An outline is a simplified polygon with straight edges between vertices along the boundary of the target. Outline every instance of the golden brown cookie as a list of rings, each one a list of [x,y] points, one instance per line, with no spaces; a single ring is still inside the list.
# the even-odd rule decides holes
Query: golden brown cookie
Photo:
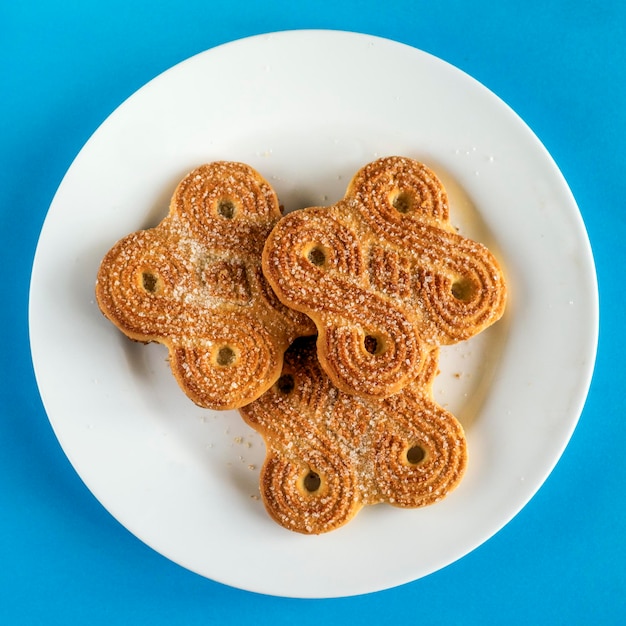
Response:
[[[256,401],[239,409],[243,419],[263,436],[266,446],[266,458],[261,472],[260,489],[264,503],[271,517],[287,529],[307,534],[325,533],[346,524],[363,506],[384,502],[407,508],[423,507],[442,499],[458,484],[465,470],[467,459],[466,442],[462,427],[454,416],[436,404],[432,398],[432,384],[437,368],[437,348],[427,351],[419,375],[401,392],[383,400],[366,399],[343,393],[335,387],[319,366],[314,338],[297,339],[285,355],[282,375],[274,385]]]
[[[97,302],[104,315],[131,339],[143,342],[160,342],[168,347],[171,370],[185,393],[199,406],[216,409],[236,408],[257,398],[276,381],[281,372],[283,353],[295,337],[314,333],[314,328],[308,318],[287,308],[278,301],[262,275],[261,254],[266,237],[281,215],[276,193],[257,171],[242,163],[216,162],[196,168],[179,183],[171,201],[169,213],[157,227],[133,233],[119,241],[104,257],[97,276],[96,291]]]
[[[505,308],[506,288],[500,265],[486,247],[457,233],[449,221],[447,196],[443,185],[432,171],[419,162],[404,157],[389,157],[377,160],[358,171],[349,185],[344,199],[329,207],[313,207],[291,213],[282,218],[268,237],[263,253],[263,272],[279,298],[286,306],[305,313],[314,320],[318,331],[318,353],[322,367],[336,386],[346,392],[373,398],[383,398],[399,391],[418,374],[431,348],[464,340],[480,332],[500,318]]]

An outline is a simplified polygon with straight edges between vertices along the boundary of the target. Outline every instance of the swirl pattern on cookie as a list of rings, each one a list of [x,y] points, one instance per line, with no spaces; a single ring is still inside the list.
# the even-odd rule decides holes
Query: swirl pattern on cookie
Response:
[[[314,333],[314,326],[305,315],[289,309],[276,298],[261,272],[261,254],[266,237],[281,215],[275,192],[260,174],[247,165],[231,162],[216,162],[196,168],[180,182],[173,195],[168,214],[157,227],[130,234],[114,245],[101,262],[96,284],[97,302],[104,315],[131,339],[143,342],[160,342],[168,347],[172,371],[183,391],[199,406],[216,409],[236,408],[255,399],[273,384],[281,372],[283,353],[295,337]]]
[[[384,400],[366,399],[347,394],[336,388],[320,367],[313,338],[297,339],[285,355],[282,375],[272,387],[256,401],[238,410],[244,420],[261,434],[266,444],[266,459],[260,476],[260,488],[264,503],[271,517],[287,529],[306,534],[320,534],[339,528],[351,520],[363,506],[384,502],[401,507],[422,507],[440,500],[459,484],[466,466],[467,452],[463,430],[456,418],[433,402],[431,387],[437,368],[437,348],[426,353],[419,375],[402,392]]]
[[[383,398],[396,393],[419,374],[426,354],[431,348],[464,340],[482,331],[502,316],[506,299],[506,286],[501,268],[492,253],[483,245],[458,234],[449,222],[447,195],[441,182],[431,170],[419,162],[403,157],[386,157],[365,165],[353,178],[343,199],[330,207],[312,207],[291,213],[282,218],[267,238],[263,253],[263,271],[279,299],[286,305],[314,319],[318,333],[318,352],[322,366],[335,385],[346,392],[373,398]]]

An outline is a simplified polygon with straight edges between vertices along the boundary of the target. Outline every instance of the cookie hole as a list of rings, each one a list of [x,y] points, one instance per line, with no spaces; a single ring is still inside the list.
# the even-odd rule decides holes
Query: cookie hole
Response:
[[[290,374],[287,374],[280,376],[277,382],[277,388],[280,393],[284,395],[288,395],[294,390],[295,386],[295,382],[293,376]]]
[[[371,354],[376,354],[378,347],[378,339],[372,335],[366,335],[364,339],[364,346],[366,351]]]
[[[321,483],[321,479],[319,475],[315,472],[311,470],[304,478],[303,483],[305,490],[310,493],[314,493],[320,489]]]
[[[236,359],[236,355],[233,349],[228,346],[222,346],[218,351],[216,359],[217,364],[221,366],[229,366],[233,364]]]
[[[144,290],[150,293],[155,293],[157,290],[158,282],[158,278],[153,273],[149,272],[142,272],[142,285]]]
[[[385,348],[385,345],[382,338],[376,336],[372,334],[366,334],[363,340],[363,343],[365,351],[373,355],[379,355],[383,353]]]
[[[217,210],[218,214],[226,219],[233,219],[235,212],[235,206],[233,202],[229,200],[224,199],[219,201],[217,206]]]
[[[413,197],[410,193],[401,191],[394,197],[392,201],[392,205],[398,213],[402,214],[406,214],[410,212],[413,206]]]
[[[307,255],[309,262],[316,266],[320,267],[324,265],[326,261],[326,255],[323,249],[319,246],[315,246],[310,249]]]
[[[475,290],[473,282],[468,279],[460,278],[452,283],[451,288],[451,292],[454,298],[462,302],[468,302],[474,298]]]
[[[407,450],[406,455],[407,462],[413,465],[416,465],[423,461],[426,455],[425,449],[418,445],[414,445]]]

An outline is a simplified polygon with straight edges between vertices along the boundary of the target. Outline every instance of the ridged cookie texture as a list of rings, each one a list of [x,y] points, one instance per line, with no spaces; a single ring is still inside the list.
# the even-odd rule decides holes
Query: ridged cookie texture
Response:
[[[434,172],[420,162],[405,157],[387,157],[376,160],[359,170],[350,183],[343,199],[330,207],[311,207],[285,215],[270,233],[263,251],[263,272],[279,299],[287,306],[304,313],[314,320],[318,333],[318,354],[323,369],[337,387],[346,392],[372,398],[384,398],[399,391],[417,376],[431,348],[468,339],[500,319],[505,307],[506,287],[503,273],[493,254],[483,245],[460,235],[451,225],[446,191]]]
[[[344,393],[335,387],[319,366],[314,337],[295,340],[286,354],[282,374],[276,383],[256,401],[239,409],[243,419],[263,436],[266,446],[266,456],[260,478],[260,491],[267,510],[272,518],[287,529],[306,534],[320,534],[339,528],[351,520],[363,506],[386,502],[399,507],[414,508],[429,505],[442,499],[457,486],[463,475],[467,461],[467,448],[463,429],[455,417],[432,400],[432,383],[437,371],[437,348],[426,352],[418,376],[398,394],[382,400],[365,399]]]
[[[236,408],[257,398],[276,381],[281,371],[284,352],[295,337],[316,332],[312,322],[303,315],[285,307],[270,289],[261,271],[261,253],[267,236],[282,215],[275,192],[259,173],[245,164],[221,161],[200,166],[192,171],[179,183],[171,200],[169,213],[157,227],[132,233],[115,244],[101,262],[96,283],[96,301],[106,317],[131,339],[143,342],[158,342],[168,346],[170,367],[181,388],[199,406],[215,409]]]

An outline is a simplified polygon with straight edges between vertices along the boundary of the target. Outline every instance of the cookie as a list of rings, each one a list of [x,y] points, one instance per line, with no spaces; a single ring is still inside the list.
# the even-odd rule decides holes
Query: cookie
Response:
[[[444,187],[432,170],[417,161],[401,157],[387,157],[375,161],[360,169],[350,183],[343,199],[330,207],[311,207],[285,215],[270,233],[263,250],[263,272],[279,299],[287,306],[312,317],[318,332],[318,353],[322,367],[335,386],[345,392],[371,398],[384,398],[396,393],[417,376],[431,348],[465,340],[482,331],[500,318],[505,308],[506,288],[503,272],[493,254],[483,245],[460,235],[450,223],[448,201]]]
[[[382,400],[367,399],[344,393],[334,386],[319,365],[314,338],[297,339],[285,355],[283,373],[276,383],[256,401],[239,409],[243,419],[263,436],[266,446],[266,457],[261,471],[260,490],[266,508],[271,517],[286,529],[306,534],[320,534],[339,528],[351,520],[363,506],[385,502],[403,508],[423,507],[439,501],[458,485],[464,473],[467,461],[467,448],[463,429],[455,417],[432,400],[432,383],[437,371],[437,348],[426,352],[418,376],[399,393]]]
[[[280,374],[284,352],[295,337],[312,333],[316,330],[307,317],[284,306],[270,289],[261,271],[261,256],[266,237],[282,215],[275,192],[259,173],[243,163],[216,162],[196,168],[179,183],[172,198],[168,215],[155,227],[130,234],[114,245],[101,262],[96,283],[96,301],[106,317],[131,339],[142,342],[158,342],[168,347],[171,370],[183,391],[199,406],[214,409],[233,409],[254,400],[273,384]]]

